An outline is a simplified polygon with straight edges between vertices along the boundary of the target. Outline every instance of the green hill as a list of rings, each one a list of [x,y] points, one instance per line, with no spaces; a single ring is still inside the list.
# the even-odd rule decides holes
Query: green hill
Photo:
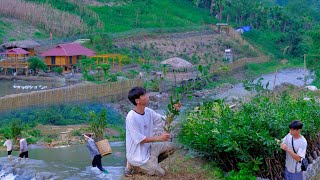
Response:
[[[160,1],[156,0],[110,1],[80,1],[58,0],[27,0],[23,1],[11,0],[4,0],[2,8],[0,12],[0,17],[13,18],[35,26],[47,32],[52,32],[57,36],[61,37],[79,34],[102,33],[106,32],[110,33],[127,31],[144,28],[152,29],[155,28],[174,28],[178,28],[196,27],[215,22],[215,18],[209,15],[209,10],[196,7],[190,1],[178,0],[164,0]]]

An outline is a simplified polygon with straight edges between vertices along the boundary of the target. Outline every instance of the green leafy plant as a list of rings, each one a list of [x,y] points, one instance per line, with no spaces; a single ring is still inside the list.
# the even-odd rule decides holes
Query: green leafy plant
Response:
[[[243,83],[243,87],[244,85],[245,90],[250,91],[256,91],[257,93],[266,91],[270,91],[268,90],[269,84],[269,82],[264,86],[261,81],[265,78],[259,78],[255,83],[255,79],[248,80],[244,80]]]
[[[22,130],[23,132],[24,127],[22,122],[21,119],[15,119],[11,122],[10,127],[11,132],[11,136],[15,141],[19,135],[21,135]]]
[[[51,70],[54,72],[59,73],[57,74],[62,74],[63,70],[63,68],[61,67],[55,67]]]
[[[317,146],[316,143],[318,139],[318,129],[320,128],[319,113],[320,104],[314,100],[308,101],[303,100],[304,92],[295,91],[291,87],[278,94],[262,93],[253,98],[250,102],[242,103],[237,110],[233,110],[221,100],[216,100],[212,102],[207,102],[200,106],[193,109],[181,123],[181,130],[179,133],[179,142],[190,148],[199,152],[209,159],[216,162],[223,170],[228,171],[234,170],[236,172],[235,176],[257,175],[270,178],[270,171],[274,177],[281,178],[284,166],[279,167],[272,166],[275,164],[280,164],[285,161],[285,157],[280,148],[277,139],[283,138],[288,132],[288,125],[292,120],[299,119],[304,123],[302,133],[308,142],[308,148],[307,152],[313,152]],[[249,166],[234,166],[240,163],[246,164]],[[308,96],[313,97],[309,94]]]
[[[90,111],[87,117],[90,121],[89,122],[89,130],[93,132],[95,136],[95,140],[98,141],[102,140],[104,137],[104,131],[106,127],[107,123],[106,121],[107,119],[107,113],[106,109],[102,109],[100,113],[97,113],[93,111]]]
[[[181,111],[176,107],[174,107],[180,103],[180,101],[178,94],[176,98],[174,101],[173,96],[170,96],[170,101],[168,105],[167,106],[166,116],[164,120],[165,121],[165,125],[163,127],[164,131],[171,133],[174,128],[174,125],[173,127],[172,122],[177,118],[175,117],[179,115],[179,111]]]
[[[35,73],[39,71],[37,70],[43,69],[41,70],[45,70],[47,69],[47,65],[41,60],[39,58],[33,57],[28,60],[29,65],[29,69],[35,70],[33,72]]]

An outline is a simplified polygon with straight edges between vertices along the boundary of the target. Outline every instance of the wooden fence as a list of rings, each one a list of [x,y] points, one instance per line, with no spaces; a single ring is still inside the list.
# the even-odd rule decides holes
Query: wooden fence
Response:
[[[92,100],[108,102],[114,101],[126,98],[130,89],[136,86],[143,86],[143,80],[138,79],[134,80],[130,80],[117,82],[113,82],[105,84],[98,84],[84,83],[76,85],[60,88],[40,91],[36,91],[28,93],[14,94],[2,97],[0,97],[0,111],[5,111],[14,109],[30,107],[37,106],[44,106],[54,104],[66,103],[84,101]]]

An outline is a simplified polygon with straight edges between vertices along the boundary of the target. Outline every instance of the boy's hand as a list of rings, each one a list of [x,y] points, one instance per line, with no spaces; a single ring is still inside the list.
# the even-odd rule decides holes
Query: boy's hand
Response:
[[[280,145],[280,148],[284,150],[285,151],[287,151],[289,149],[287,145],[283,143]]]
[[[170,134],[168,133],[164,133],[160,135],[159,138],[160,141],[168,141],[170,138]]]
[[[178,111],[178,109],[179,111],[182,105],[180,102],[178,103],[173,105],[174,109]]]

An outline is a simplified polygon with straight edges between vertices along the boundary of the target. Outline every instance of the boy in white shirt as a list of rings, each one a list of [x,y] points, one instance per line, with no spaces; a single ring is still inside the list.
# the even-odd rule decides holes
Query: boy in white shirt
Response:
[[[300,134],[303,126],[302,122],[298,120],[293,120],[289,125],[290,132],[282,139],[281,147],[286,153],[285,175],[285,179],[288,180],[303,180],[303,174],[301,170],[301,162],[303,158],[305,158],[307,146],[307,142],[305,138]]]
[[[126,154],[128,162],[127,168],[131,168],[131,166],[139,167],[139,169],[142,169],[144,173],[151,175],[164,176],[165,172],[160,166],[158,162],[159,155],[165,154],[170,154],[174,152],[175,148],[173,143],[167,142],[170,138],[170,134],[166,132],[162,133],[160,136],[156,136],[153,134],[154,130],[159,128],[163,126],[162,116],[146,106],[148,105],[149,101],[149,97],[144,88],[140,87],[135,87],[130,90],[128,94],[128,98],[135,106],[135,108],[129,112],[126,118]],[[180,103],[176,108],[180,109],[181,105]]]
[[[6,137],[6,140],[4,144],[2,145],[7,147],[8,159],[11,159],[12,155],[11,157],[12,149],[12,141],[8,138],[10,137]]]

